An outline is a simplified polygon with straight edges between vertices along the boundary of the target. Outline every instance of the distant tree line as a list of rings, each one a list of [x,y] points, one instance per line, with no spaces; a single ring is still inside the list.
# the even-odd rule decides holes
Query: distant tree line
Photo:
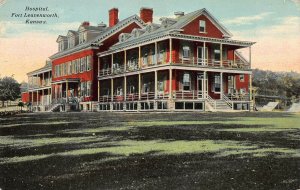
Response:
[[[290,99],[295,101],[300,99],[300,74],[295,72],[275,72],[256,69],[254,69],[253,72],[253,86],[258,88],[257,89],[257,94],[259,95],[274,96],[278,96],[284,98]]]

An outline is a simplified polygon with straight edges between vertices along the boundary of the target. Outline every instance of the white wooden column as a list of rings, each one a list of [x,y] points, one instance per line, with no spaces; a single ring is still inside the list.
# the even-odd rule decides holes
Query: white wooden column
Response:
[[[141,99],[141,75],[139,72],[138,77],[138,95],[140,101]]]
[[[126,99],[127,95],[127,78],[128,77],[124,76],[124,101],[126,101],[127,97]]]
[[[170,38],[169,41],[169,62],[171,65],[172,61],[172,38]]]
[[[126,67],[127,57],[127,53],[125,49],[124,52],[124,72],[126,72]]]
[[[42,75],[42,79],[43,77],[42,82],[42,86],[46,85],[45,84],[45,77],[43,72]]]
[[[155,77],[155,99],[157,99],[157,95],[158,93],[157,94],[158,90],[157,87],[158,89],[157,82],[158,82],[157,79],[158,78],[157,75],[157,70],[154,71]]]
[[[97,67],[98,65],[97,70],[98,71],[97,74],[98,78],[100,74],[100,57],[98,57],[98,60]]]
[[[44,105],[44,89],[42,89],[42,98],[41,105]]]
[[[203,45],[203,57],[204,65],[207,65],[206,56],[207,58],[206,53],[206,43],[204,40]]]
[[[141,68],[141,46],[139,46],[138,49],[138,68]]]
[[[220,45],[220,67],[223,67],[223,46],[221,42]]]
[[[112,77],[111,82],[111,102],[113,102],[114,90],[113,86],[114,88],[114,82]]]
[[[233,65],[235,66],[236,59],[235,56],[235,50],[233,50]]]
[[[113,73],[113,64],[114,58],[114,54],[111,54],[111,73]]]
[[[68,103],[68,81],[66,81],[66,100]]]
[[[38,89],[36,92],[37,96],[36,101],[37,99],[37,106],[39,102]]]
[[[98,97],[98,102],[100,102],[100,80],[98,80],[98,95],[97,93]]]
[[[31,93],[32,94],[31,99],[32,105],[34,100],[34,99],[33,95],[34,96],[33,90]]]
[[[172,70],[170,67],[169,72],[169,99],[173,98],[172,97]]]
[[[158,49],[157,42],[156,40],[155,42],[155,65],[157,65],[158,61],[158,52],[157,54],[158,50],[157,47]]]
[[[220,99],[223,99],[223,74],[221,71],[220,76]]]
[[[203,85],[203,90],[202,88],[203,94],[203,98],[207,98],[207,92],[208,94],[206,87],[207,83],[206,85],[207,81],[207,78],[206,80],[207,74],[206,70],[205,72],[204,70],[203,75],[204,80]]]

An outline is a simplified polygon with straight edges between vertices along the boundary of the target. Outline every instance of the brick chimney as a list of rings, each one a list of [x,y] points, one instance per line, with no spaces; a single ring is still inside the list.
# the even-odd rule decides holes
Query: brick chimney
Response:
[[[153,10],[152,8],[148,8],[142,7],[140,10],[140,18],[146,23],[152,23],[153,21]]]
[[[113,8],[109,10],[109,27],[111,27],[117,24],[119,20],[118,17],[118,8]]]
[[[81,26],[89,26],[91,24],[87,21],[83,21],[85,22],[82,22]]]

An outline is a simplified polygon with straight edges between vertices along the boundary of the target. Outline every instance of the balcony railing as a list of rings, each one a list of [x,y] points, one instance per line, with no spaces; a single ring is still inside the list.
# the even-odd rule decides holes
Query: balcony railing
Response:
[[[112,71],[111,73],[111,68],[109,68],[100,70],[99,69],[98,76],[106,76],[111,75]]]
[[[178,64],[191,66],[202,67],[214,67],[221,68],[219,67],[228,68],[233,68],[246,69],[250,69],[250,64],[248,63],[246,63],[240,60],[234,60],[236,61],[230,60],[222,60],[222,63],[220,60],[212,59],[204,59],[200,58],[196,59],[193,57],[187,58],[183,58],[181,57],[178,62],[175,63]]]
[[[234,60],[236,61],[230,60],[222,60],[222,63],[220,60],[212,59],[206,59],[190,57],[191,58],[184,58],[180,57],[174,64],[180,66],[204,67],[220,68],[241,69],[250,69],[250,64],[242,61],[240,60]],[[124,64],[117,67],[118,68],[113,68],[112,72],[111,68],[103,69],[99,70],[98,75],[100,77],[107,76],[115,74],[121,74],[125,72]],[[126,65],[126,72],[131,72],[135,71],[140,70],[138,64],[134,64],[132,65]],[[149,68],[153,66],[163,64],[160,62],[151,62],[151,64],[142,64],[141,67],[143,69]]]

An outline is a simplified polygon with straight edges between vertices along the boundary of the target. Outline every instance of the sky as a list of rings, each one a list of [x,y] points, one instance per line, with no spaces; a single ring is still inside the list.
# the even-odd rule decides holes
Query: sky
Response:
[[[114,7],[119,8],[119,19],[123,19],[135,14],[139,15],[139,11],[141,7],[148,7],[153,8],[154,14],[154,22],[159,23],[159,17],[172,17],[175,11],[181,11],[188,13],[200,9],[205,8],[225,26],[233,35],[232,39],[240,40],[253,41],[257,43],[252,46],[252,69],[256,68],[274,71],[291,71],[300,72],[300,0],[191,0],[85,0],[0,0],[0,77],[9,76],[13,75],[18,82],[27,81],[26,73],[44,66],[47,58],[56,52],[58,48],[56,41],[58,35],[66,35],[68,30],[77,30],[81,22],[89,21],[93,26],[102,22],[108,24],[108,10]],[[35,8],[41,7],[48,8],[47,13],[56,13],[59,17],[42,19],[34,19],[25,17],[24,13],[44,13],[41,11],[25,11],[26,7]],[[35,20],[45,20],[46,24],[30,24],[26,23],[26,19]],[[242,50],[246,58],[248,55],[248,50]]]

